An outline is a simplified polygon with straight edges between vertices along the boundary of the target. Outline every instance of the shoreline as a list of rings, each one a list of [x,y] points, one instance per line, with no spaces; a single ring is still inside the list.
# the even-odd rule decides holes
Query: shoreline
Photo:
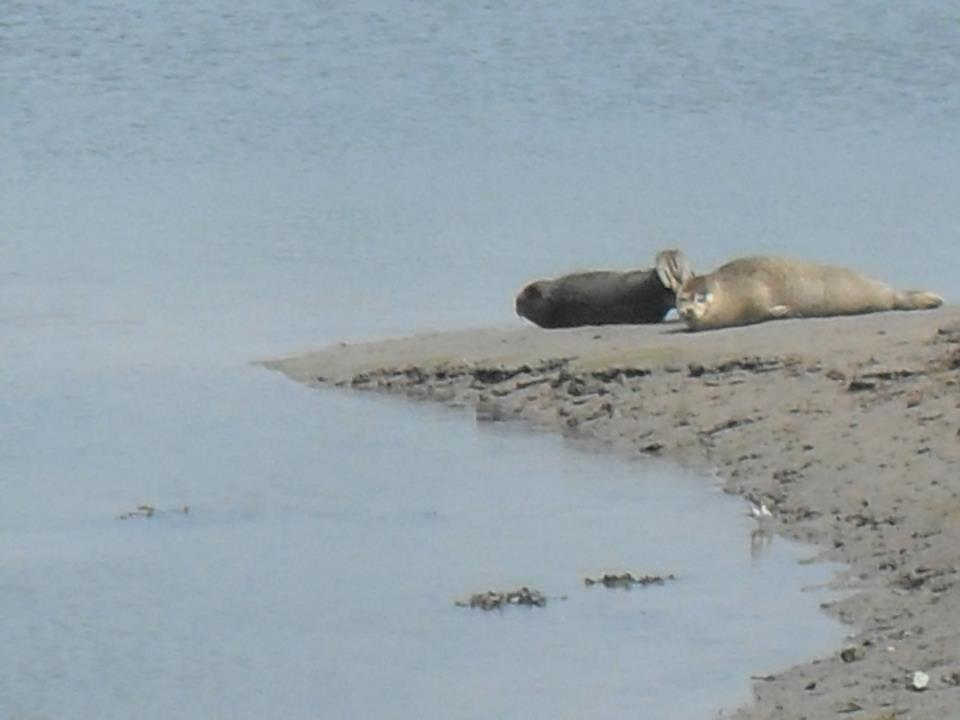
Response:
[[[960,704],[960,518],[960,308],[948,307],[930,312],[888,313],[853,317],[781,321],[703,333],[687,333],[679,323],[644,326],[607,326],[548,331],[532,327],[427,333],[395,340],[337,345],[321,351],[262,363],[304,384],[400,394],[410,398],[474,408],[478,421],[519,421],[630,457],[648,456],[719,476],[726,490],[766,504],[775,515],[769,525],[776,533],[817,547],[820,559],[844,564],[834,583],[851,594],[822,606],[825,611],[850,626],[851,640],[833,653],[753,682],[754,702],[728,715],[738,719],[846,716],[861,718],[944,718]],[[929,687],[919,692],[910,686],[916,671],[929,675]]]

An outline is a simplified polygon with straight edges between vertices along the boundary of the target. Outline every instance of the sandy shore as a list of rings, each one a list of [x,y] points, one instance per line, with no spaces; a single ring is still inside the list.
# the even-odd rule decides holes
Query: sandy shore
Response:
[[[821,547],[823,558],[848,564],[837,585],[856,591],[823,609],[851,626],[852,642],[830,655],[754,683],[755,703],[736,712],[736,718],[947,718],[960,710],[960,329],[960,309],[951,307],[931,312],[777,322],[700,334],[686,333],[679,324],[546,331],[530,327],[426,334],[400,340],[336,346],[316,353],[266,363],[303,383],[406,394],[414,398],[475,407],[479,421],[520,420],[633,456],[649,455],[720,474],[728,490],[766,503],[773,512],[776,532]],[[920,692],[909,686],[916,670],[929,674],[929,686]]]

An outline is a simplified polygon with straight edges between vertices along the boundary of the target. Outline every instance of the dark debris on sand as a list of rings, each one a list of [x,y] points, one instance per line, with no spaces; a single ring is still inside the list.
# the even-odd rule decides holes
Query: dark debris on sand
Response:
[[[174,510],[167,511],[159,510],[153,506],[144,504],[138,506],[136,510],[123,513],[116,516],[116,519],[123,520],[138,518],[152,518],[158,514],[171,513],[176,513],[185,515],[189,513],[189,507],[184,505]]]
[[[621,588],[628,589],[635,586],[664,585],[666,581],[671,581],[676,579],[675,574],[659,575],[636,575],[630,572],[622,573],[606,573],[596,578],[592,578],[588,577],[584,578],[584,584],[589,587],[601,583],[604,587],[611,588]]]
[[[471,595],[469,599],[457,601],[456,606],[463,607],[478,608],[486,611],[503,608],[508,605],[539,607],[545,607],[548,599],[539,591],[522,586],[519,590],[504,592],[489,590],[484,592]]]

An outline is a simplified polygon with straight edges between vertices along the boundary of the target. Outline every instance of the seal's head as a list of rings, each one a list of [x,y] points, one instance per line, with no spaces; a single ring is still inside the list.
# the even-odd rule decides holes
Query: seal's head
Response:
[[[695,276],[688,279],[677,292],[676,303],[677,311],[680,317],[690,328],[694,329],[709,323],[711,308],[714,302],[714,295],[715,289],[707,276]]]
[[[550,327],[554,325],[554,312],[548,297],[549,289],[549,281],[536,281],[525,286],[518,294],[515,301],[515,308],[517,315],[528,319],[543,327]]]

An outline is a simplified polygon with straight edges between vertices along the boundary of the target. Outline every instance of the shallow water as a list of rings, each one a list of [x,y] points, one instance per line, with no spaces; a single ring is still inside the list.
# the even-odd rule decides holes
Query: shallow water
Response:
[[[820,650],[840,634],[798,587],[825,582],[830,568],[796,565],[803,551],[781,541],[752,561],[749,520],[741,502],[668,468],[626,463],[565,448],[558,438],[476,425],[464,414],[372,399],[306,392],[280,378],[250,368],[212,378],[197,372],[100,374],[68,392],[26,393],[42,405],[43,433],[30,432],[27,416],[4,436],[6,488],[0,568],[4,617],[0,640],[10,651],[0,659],[3,705],[8,717],[197,717],[349,717],[388,714],[395,717],[582,716],[608,717],[640,710],[662,718],[706,716],[721,703],[741,700],[751,671],[780,666]],[[479,590],[534,586],[551,597],[546,609],[484,613],[455,607],[453,602]],[[626,570],[678,574],[676,583],[626,592],[584,587],[583,576]],[[117,519],[145,502],[157,508],[154,517]]]
[[[403,334],[419,329],[512,324],[512,294],[525,280],[578,268],[643,266],[663,246],[680,245],[702,269],[737,253],[779,252],[855,265],[897,284],[958,295],[960,45],[958,11],[915,2],[882,9],[871,3],[652,3],[639,8],[558,3],[476,5],[284,2],[148,8],[112,0],[92,5],[61,2],[9,4],[0,20],[0,322],[0,485],[0,641],[0,716],[15,718],[237,717],[610,716],[701,717],[744,698],[747,677],[827,649],[840,632],[815,609],[820,598],[799,588],[824,581],[828,569],[796,565],[803,551],[780,541],[752,560],[743,504],[669,468],[621,462],[573,451],[554,438],[483,425],[455,412],[303,389],[248,363],[343,339]],[[531,583],[555,599],[545,610],[484,614],[454,608],[453,601],[477,590]],[[583,575],[621,569],[677,572],[676,584],[624,593],[582,587]],[[143,502],[161,509],[153,518],[115,519]]]

